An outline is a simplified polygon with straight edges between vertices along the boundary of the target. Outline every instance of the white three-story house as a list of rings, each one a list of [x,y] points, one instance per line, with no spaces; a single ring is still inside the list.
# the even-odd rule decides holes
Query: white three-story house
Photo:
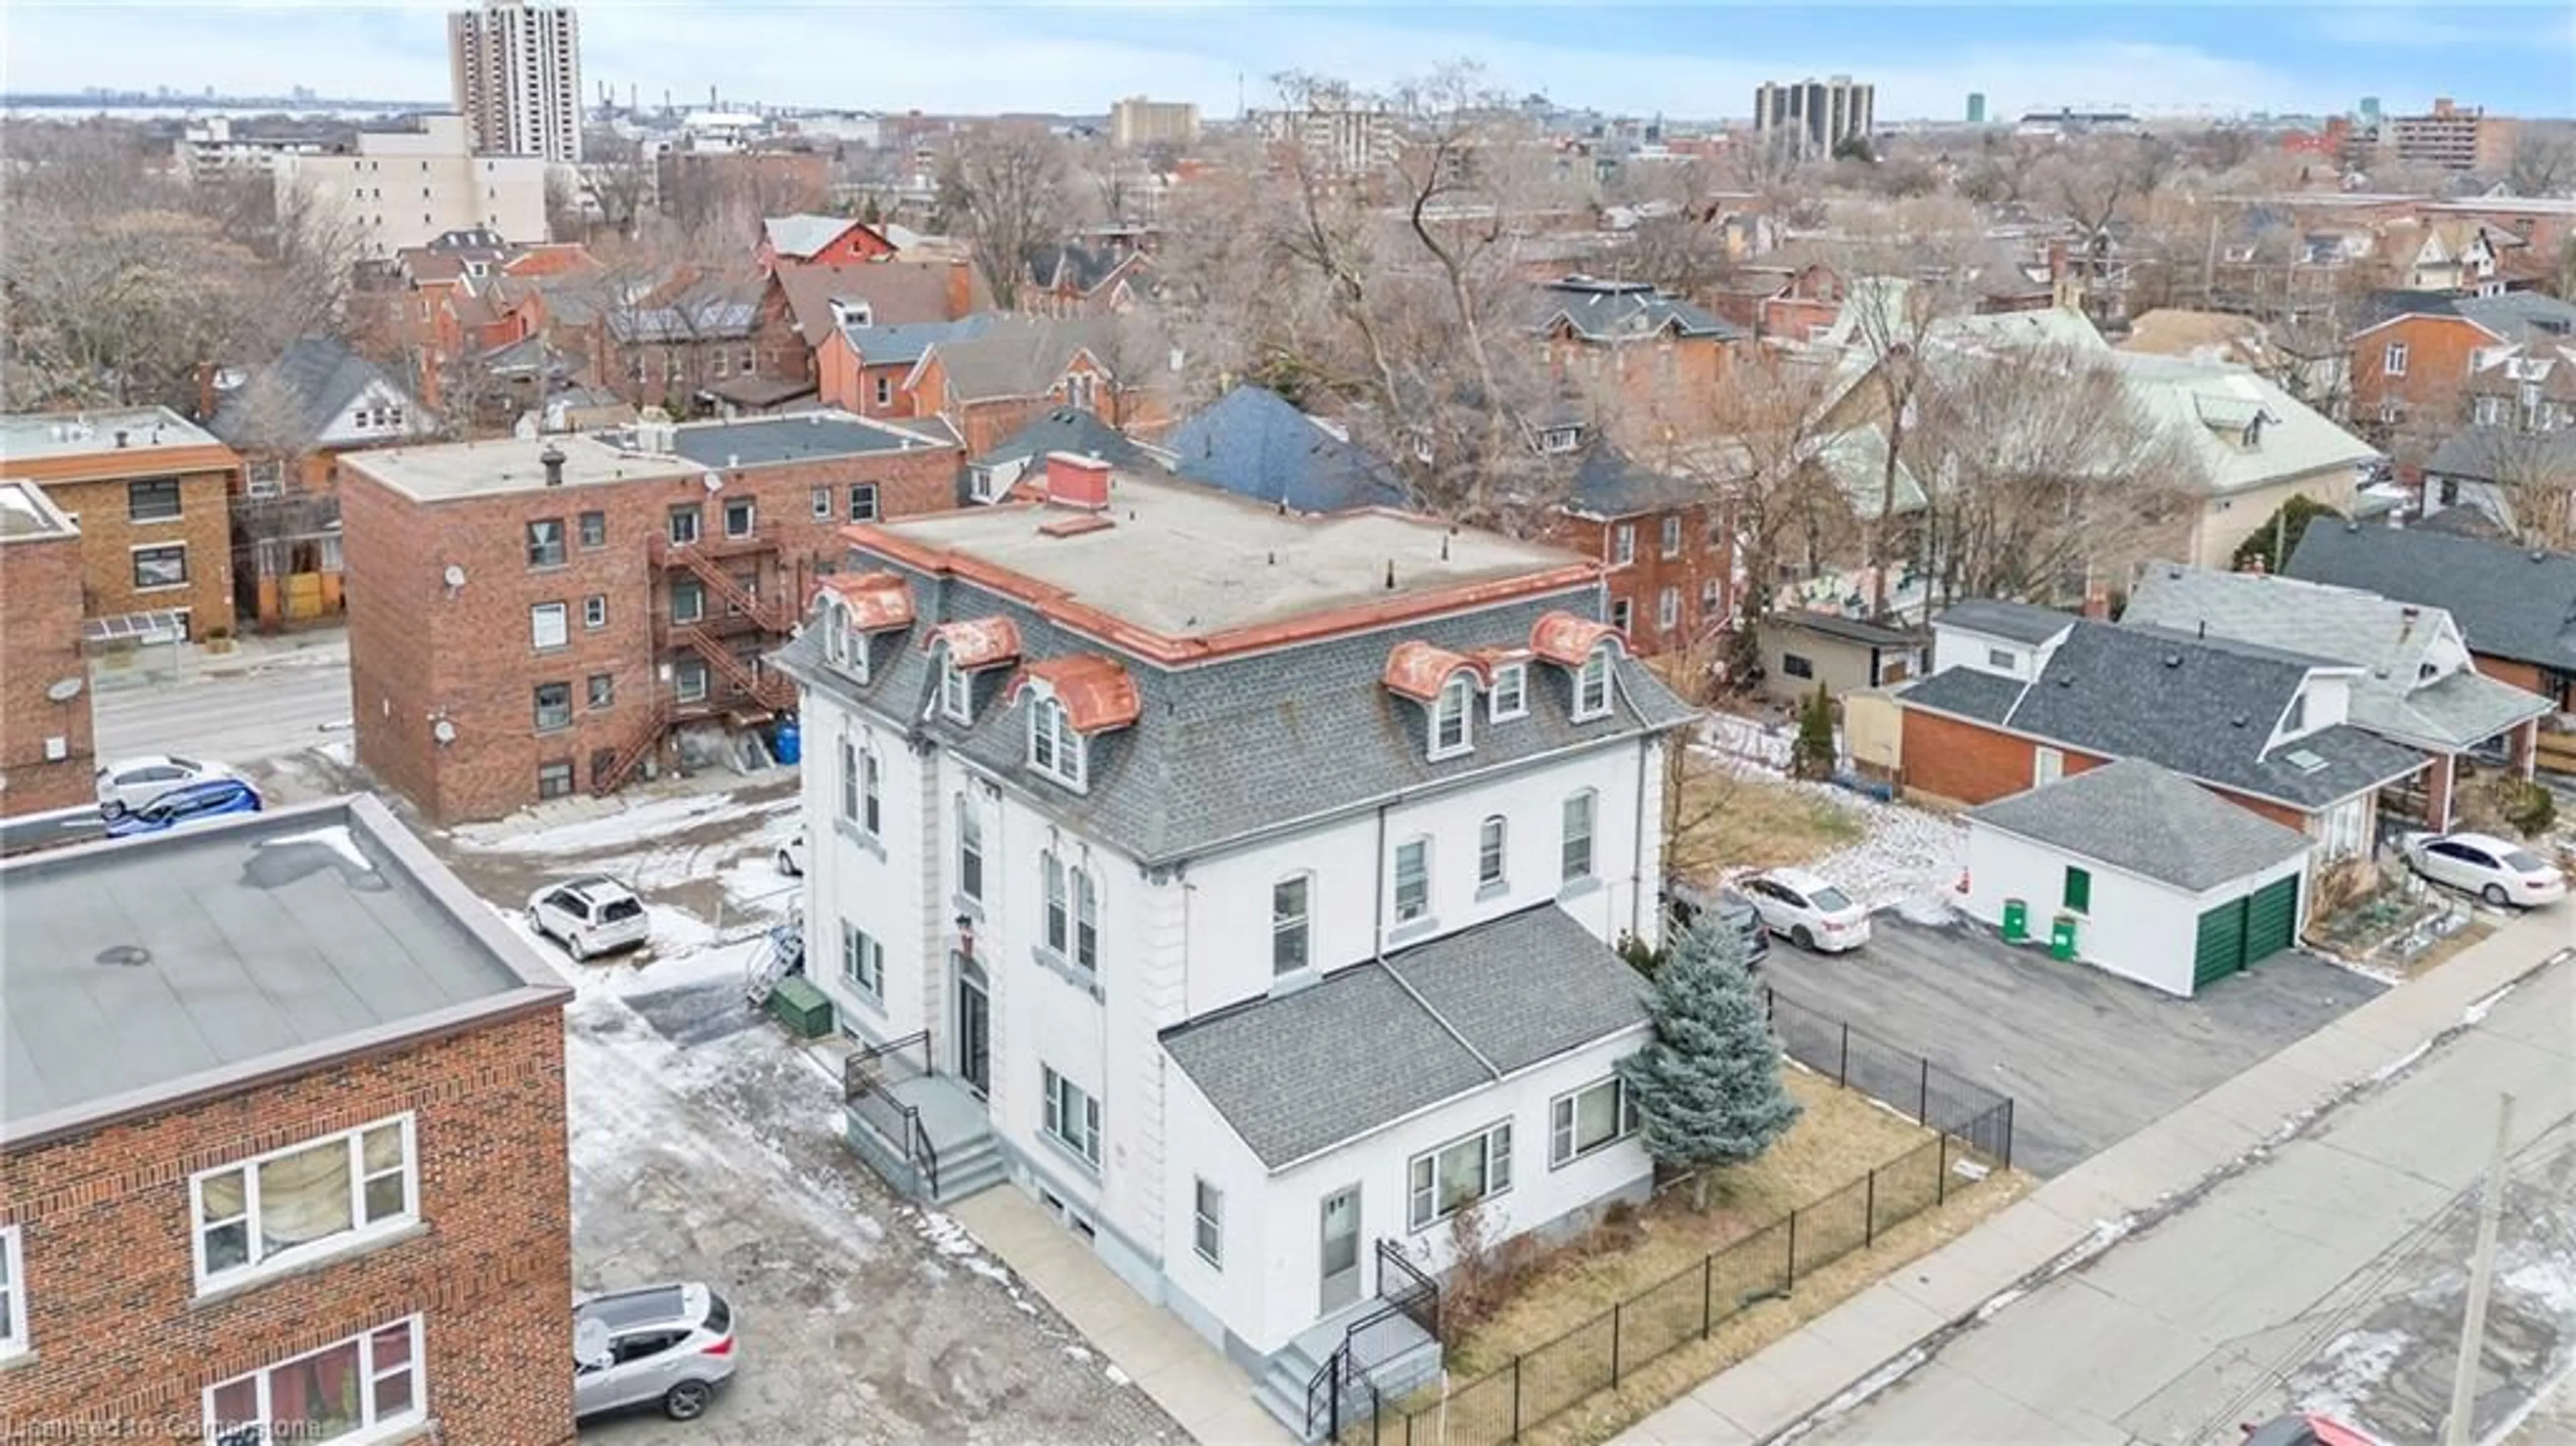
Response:
[[[1168,1307],[1253,1372],[1274,1412],[1307,1428],[1310,1390],[1358,1319],[1377,1323],[1333,1368],[1366,1371],[1421,1343],[1422,1294],[1448,1262],[1452,1214],[1472,1201],[1507,1234],[1571,1228],[1652,1183],[1613,1065],[1647,1039],[1640,982],[1611,946],[1659,936],[1663,748],[1689,715],[1602,623],[1598,568],[1568,553],[1391,511],[1299,516],[1197,485],[1059,453],[1046,461],[1043,499],[849,529],[853,551],[778,664],[800,683],[806,750],[808,972],[864,1047],[851,1068],[851,1142],[903,1189],[941,1201],[1005,1180],[1032,1194],[1136,1289]]]

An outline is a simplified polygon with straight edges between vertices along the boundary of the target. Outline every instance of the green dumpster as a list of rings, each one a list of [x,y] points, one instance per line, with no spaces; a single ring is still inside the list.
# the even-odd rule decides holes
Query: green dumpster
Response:
[[[2008,898],[2004,901],[2002,921],[2002,936],[2006,942],[2023,942],[2028,936],[2028,906],[2025,900],[2017,898]]]
[[[2076,954],[2076,939],[2077,917],[2070,913],[2059,913],[2054,917],[2050,945],[2050,953],[2053,959],[2061,961],[2072,961]]]
[[[817,1038],[832,1032],[834,1011],[829,998],[810,982],[800,977],[788,977],[774,987],[767,1001],[770,1012],[794,1034],[805,1039]]]

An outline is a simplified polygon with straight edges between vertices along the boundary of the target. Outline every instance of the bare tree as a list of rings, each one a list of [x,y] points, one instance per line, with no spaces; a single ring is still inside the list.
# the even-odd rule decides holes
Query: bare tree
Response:
[[[2477,485],[2494,520],[2524,546],[2563,552],[2576,549],[2576,432],[2494,424],[2470,427],[2444,455],[2460,459],[2456,476]]]
[[[2576,127],[2562,122],[2520,121],[2504,174],[2505,186],[2517,196],[2546,197],[2560,193],[2576,180]]]
[[[1033,248],[1065,237],[1073,213],[1064,148],[1058,140],[1040,127],[994,122],[956,136],[943,157],[939,178],[940,206],[957,230],[975,242],[976,258],[997,305],[1006,311],[1018,307]]]

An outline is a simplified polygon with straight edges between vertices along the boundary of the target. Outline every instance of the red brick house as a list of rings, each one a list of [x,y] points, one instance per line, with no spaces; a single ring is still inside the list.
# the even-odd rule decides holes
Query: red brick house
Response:
[[[764,219],[762,236],[755,252],[755,262],[764,274],[784,265],[844,265],[891,259],[898,249],[883,233],[865,222],[852,218],[805,214]]]
[[[2384,292],[2372,298],[2373,321],[2354,333],[2349,344],[2349,370],[2354,426],[2382,441],[2412,441],[2415,454],[2401,459],[2419,468],[2432,443],[2469,420],[2468,387],[2483,361],[2512,348],[2561,344],[2576,334],[2576,306],[2536,292],[2511,292],[2488,296],[2461,296],[2438,292]]]
[[[34,483],[0,481],[0,817],[90,806],[94,803],[93,713],[83,644],[82,555],[78,527]]]
[[[1121,312],[1130,309],[1147,286],[1151,260],[1143,250],[1094,248],[1071,243],[1052,243],[1031,248],[1018,309],[1035,315],[1069,317]]]
[[[962,259],[778,266],[761,284],[752,325],[755,359],[760,377],[820,384],[819,353],[842,328],[892,327],[955,321],[993,308],[989,289],[975,266]]]
[[[1001,314],[987,312],[952,321],[870,326],[834,326],[824,337],[816,353],[816,391],[819,402],[867,417],[906,418],[914,416],[918,396],[905,388],[914,368],[933,345],[976,337],[1005,319]]]
[[[793,692],[766,670],[762,657],[786,638],[820,581],[841,564],[841,525],[956,507],[962,453],[947,435],[839,414],[819,414],[679,426],[651,418],[626,431],[365,452],[345,459],[342,509],[350,592],[349,647],[358,762],[439,822],[493,817],[578,790],[606,792],[691,745],[709,751],[746,746],[742,735],[792,705]]]
[[[1593,559],[1604,567],[1608,620],[1635,654],[1654,657],[1682,651],[1724,625],[1732,615],[1732,546],[1722,509],[1705,487],[1643,466],[1607,445],[1594,445],[1577,468],[1566,496],[1540,531],[1542,537]]]
[[[1647,283],[1605,280],[1576,275],[1539,287],[1533,301],[1534,329],[1541,338],[1551,372],[1560,383],[1617,397],[1616,411],[1631,443],[1698,439],[1712,426],[1714,404],[1727,380],[1732,348],[1749,335],[1692,303],[1664,294]]]
[[[1089,412],[1121,431],[1151,436],[1171,422],[1168,395],[1159,383],[1166,374],[1140,358],[1158,345],[1124,318],[1103,316],[1068,320],[1013,320],[995,323],[975,335],[935,343],[925,351],[903,383],[915,416],[943,419],[962,440],[969,457],[987,453],[1041,411],[1062,405]]]
[[[187,831],[38,853],[0,865],[10,906],[0,978],[10,1003],[10,1089],[0,1113],[0,1256],[7,1264],[1,1423],[63,1439],[468,1441],[506,1446],[568,1446],[574,1439],[571,1370],[528,1368],[558,1362],[573,1327],[563,1010],[572,990],[377,801],[361,796],[209,822]]]

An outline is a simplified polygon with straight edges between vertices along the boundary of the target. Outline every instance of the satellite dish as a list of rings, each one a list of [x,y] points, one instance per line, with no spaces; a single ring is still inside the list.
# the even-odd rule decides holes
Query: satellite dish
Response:
[[[466,574],[461,565],[449,564],[444,569],[442,574],[445,585],[451,589],[460,589],[466,583]]]
[[[718,472],[710,470],[703,474],[702,483],[705,489],[711,493],[721,490],[724,484],[723,478]]]
[[[69,702],[80,695],[85,685],[84,678],[75,675],[62,678],[49,685],[46,690],[48,700],[58,703]]]
[[[458,730],[449,719],[441,718],[434,721],[431,729],[434,740],[441,745],[453,744],[458,735]]]
[[[603,1368],[610,1364],[610,1332],[604,1321],[596,1316],[582,1316],[576,1321],[574,1347],[577,1366]]]

